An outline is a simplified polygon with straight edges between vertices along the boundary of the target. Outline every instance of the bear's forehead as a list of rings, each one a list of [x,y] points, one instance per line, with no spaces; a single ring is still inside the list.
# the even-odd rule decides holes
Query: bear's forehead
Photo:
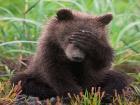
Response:
[[[87,26],[92,27],[94,27],[95,25],[95,27],[100,25],[100,23],[95,19],[98,17],[90,15],[85,13],[86,14],[80,13],[73,13],[73,16],[74,18],[70,20],[64,21],[60,21],[63,23],[61,24],[69,25],[73,26],[71,25],[78,26],[82,26],[85,27],[83,26],[89,27]]]
[[[58,33],[59,31],[62,35],[65,34],[70,34],[74,32],[78,32],[81,31],[79,32],[84,31],[99,34],[101,31],[101,29],[95,25],[95,26],[91,23],[85,22],[87,23],[83,22],[80,21],[80,24],[77,20],[77,22],[72,22],[70,25],[69,23],[65,25],[62,25],[62,27],[59,27]]]
[[[78,28],[84,28],[82,29],[86,28],[91,29],[99,27],[100,25],[96,20],[89,18],[80,18],[78,19],[79,18],[71,20],[70,20],[66,22],[62,22],[62,25],[66,26],[64,27],[67,28],[65,27]]]

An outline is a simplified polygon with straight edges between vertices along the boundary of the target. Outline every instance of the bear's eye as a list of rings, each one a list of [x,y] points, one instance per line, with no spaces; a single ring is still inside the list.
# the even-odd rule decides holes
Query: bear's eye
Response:
[[[91,33],[91,32],[83,29],[81,30],[80,31],[80,32],[85,33]]]

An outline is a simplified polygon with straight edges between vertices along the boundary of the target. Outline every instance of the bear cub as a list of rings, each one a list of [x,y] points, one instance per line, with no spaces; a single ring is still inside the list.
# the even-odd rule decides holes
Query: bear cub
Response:
[[[89,14],[83,13],[77,11],[73,11],[68,9],[61,9],[57,12],[56,17],[51,19],[45,27],[41,36],[40,37],[38,45],[37,50],[31,61],[27,70],[21,73],[17,73],[11,80],[12,83],[17,84],[18,81],[21,81],[22,90],[22,94],[24,94],[39,97],[40,99],[44,99],[57,96],[62,96],[66,97],[67,93],[74,94],[78,94],[82,91],[88,90],[90,91],[92,87],[100,87],[102,91],[105,91],[105,96],[113,96],[116,89],[119,94],[122,94],[122,90],[128,85],[128,82],[125,75],[116,71],[110,70],[113,59],[113,50],[110,45],[107,38],[107,31],[106,26],[111,22],[112,18],[112,14],[107,14],[100,16],[93,16]]]

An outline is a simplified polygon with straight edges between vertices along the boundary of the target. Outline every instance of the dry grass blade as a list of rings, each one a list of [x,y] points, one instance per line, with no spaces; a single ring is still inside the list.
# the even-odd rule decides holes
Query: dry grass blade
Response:
[[[21,82],[20,80],[16,86],[12,86],[10,89],[10,82],[8,81],[9,82],[0,83],[0,94],[1,92],[0,99],[0,105],[2,104],[3,105],[12,105],[14,102],[16,98],[16,96],[20,94],[21,92]]]

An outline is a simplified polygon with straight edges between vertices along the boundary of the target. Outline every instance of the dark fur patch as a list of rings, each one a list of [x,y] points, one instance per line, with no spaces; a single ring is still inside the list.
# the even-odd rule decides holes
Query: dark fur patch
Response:
[[[57,19],[60,20],[69,20],[73,18],[73,15],[71,10],[67,9],[62,9],[58,11],[57,14]]]

